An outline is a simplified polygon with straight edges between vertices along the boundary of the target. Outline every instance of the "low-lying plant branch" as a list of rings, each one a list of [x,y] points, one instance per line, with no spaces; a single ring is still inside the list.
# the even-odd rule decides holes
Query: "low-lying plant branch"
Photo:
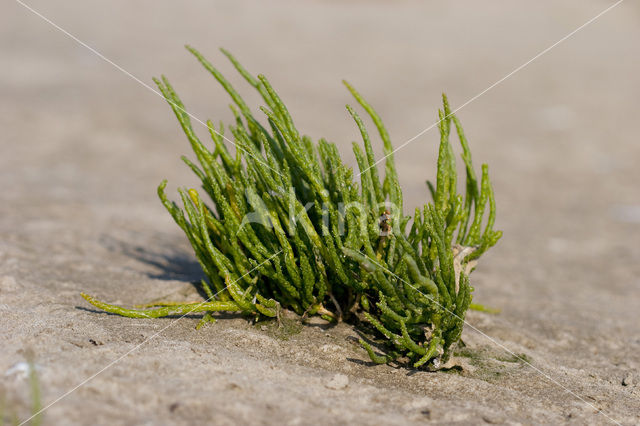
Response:
[[[222,51],[248,83],[258,91],[267,106],[260,108],[267,120],[260,122],[226,78],[194,48],[187,47],[232,97],[235,123],[226,127],[235,142],[235,154],[225,142],[225,126],[207,122],[213,145],[207,147],[196,134],[182,102],[166,77],[154,80],[173,110],[192,147],[198,163],[182,158],[202,182],[202,191],[179,189],[183,209],[165,195],[166,179],[158,187],[159,198],[190,241],[207,280],[201,283],[208,300],[201,303],[166,303],[140,309],[127,309],[107,304],[83,294],[87,301],[100,309],[128,317],[154,318],[203,311],[208,321],[213,311],[233,311],[255,316],[276,317],[282,307],[303,316],[318,315],[329,321],[360,319],[370,325],[368,337],[382,339],[385,354],[379,355],[369,343],[360,340],[373,362],[384,363],[406,356],[415,367],[428,366],[435,369],[449,358],[452,345],[459,340],[473,291],[468,278],[478,258],[498,241],[502,232],[493,230],[496,206],[486,164],[477,178],[466,137],[444,94],[439,119],[440,140],[436,183],[427,182],[433,202],[415,210],[413,217],[403,214],[403,200],[389,135],[377,113],[349,83],[344,84],[373,122],[383,143],[385,159],[384,178],[380,178],[368,130],[354,108],[346,106],[361,134],[363,145],[352,143],[360,174],[354,177],[353,170],[342,161],[336,145],[321,138],[317,143],[300,134],[283,102],[264,75],[252,76],[228,51]],[[463,194],[458,194],[456,164],[453,148],[449,141],[452,131],[458,133],[466,175]],[[204,192],[213,203],[209,205],[203,198]]]

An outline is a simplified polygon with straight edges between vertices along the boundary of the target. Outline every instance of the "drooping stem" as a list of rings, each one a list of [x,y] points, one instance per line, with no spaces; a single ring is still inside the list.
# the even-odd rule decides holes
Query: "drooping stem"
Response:
[[[219,301],[196,303],[187,303],[156,308],[142,309],[129,309],[114,305],[102,302],[84,293],[81,293],[82,297],[95,307],[110,313],[132,318],[156,318],[177,315],[184,315],[197,312],[218,311],[238,312],[242,311],[238,305],[234,302],[226,301]]]

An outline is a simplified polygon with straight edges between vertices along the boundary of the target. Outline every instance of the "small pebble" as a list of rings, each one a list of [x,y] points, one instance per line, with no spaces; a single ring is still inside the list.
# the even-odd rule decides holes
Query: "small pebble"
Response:
[[[32,368],[30,364],[26,362],[18,362],[10,367],[4,374],[5,377],[9,377],[13,376],[20,379],[27,379],[29,376]],[[36,372],[40,372],[41,368],[37,365],[33,365]]]
[[[634,378],[632,374],[632,373],[629,372],[623,379],[622,381],[622,385],[625,386],[632,386],[634,383]]]
[[[335,374],[330,381],[328,381],[325,385],[327,388],[336,390],[343,389],[347,387],[349,383],[349,379],[346,375],[342,374]]]
[[[485,423],[492,424],[501,424],[505,422],[505,419],[500,416],[497,414],[484,414],[483,416],[482,414],[482,419]]]

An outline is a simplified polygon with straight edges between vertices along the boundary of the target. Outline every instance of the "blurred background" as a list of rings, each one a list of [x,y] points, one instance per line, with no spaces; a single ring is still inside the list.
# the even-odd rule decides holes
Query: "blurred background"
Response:
[[[640,4],[627,0],[458,111],[477,165],[489,163],[498,206],[497,228],[505,231],[502,241],[485,256],[474,277],[475,301],[501,309],[501,326],[477,320],[491,336],[549,352],[557,365],[601,371],[615,384],[627,369],[638,369],[640,342],[640,140],[640,43]],[[239,77],[217,48],[228,48],[252,73],[265,73],[286,103],[301,131],[316,140],[323,137],[337,143],[348,163],[356,164],[349,144],[361,138],[343,105],[354,102],[340,81],[347,78],[377,109],[397,147],[436,122],[442,91],[447,94],[454,110],[615,3],[605,0],[444,2],[426,1],[195,1],[176,3],[29,0],[26,4],[151,87],[153,76],[167,75],[193,116],[230,123],[229,98],[183,46],[190,43],[227,75],[256,112],[261,101]],[[29,291],[48,292],[63,311],[81,303],[77,293],[84,290],[122,301],[138,300],[156,284],[134,282],[151,267],[103,241],[112,239],[152,250],[151,256],[179,252],[182,264],[173,273],[168,261],[163,264],[178,279],[199,277],[187,245],[156,197],[156,185],[169,178],[169,195],[179,186],[194,186],[197,182],[178,157],[191,151],[168,105],[160,97],[15,1],[3,1],[0,10],[0,272],[22,290],[4,280],[5,310],[17,321],[30,322],[12,307],[27,303]],[[425,180],[434,178],[439,135],[435,127],[395,153],[408,213],[428,200]],[[5,325],[3,331],[18,348],[25,343],[17,325]],[[12,360],[13,352],[1,359],[3,367]],[[193,124],[205,140],[207,133]]]

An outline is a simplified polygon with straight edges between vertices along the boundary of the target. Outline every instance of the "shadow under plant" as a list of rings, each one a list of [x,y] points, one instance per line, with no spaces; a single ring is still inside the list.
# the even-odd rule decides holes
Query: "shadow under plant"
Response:
[[[202,278],[202,270],[197,262],[191,254],[175,250],[167,252],[165,248],[161,251],[156,250],[140,245],[131,243],[123,239],[117,239],[111,236],[105,235],[100,238],[101,244],[109,250],[113,252],[121,253],[146,265],[153,267],[155,271],[145,273],[149,278],[161,280],[176,280],[194,282],[199,282]],[[168,245],[169,241],[158,241],[158,246],[165,247]]]

